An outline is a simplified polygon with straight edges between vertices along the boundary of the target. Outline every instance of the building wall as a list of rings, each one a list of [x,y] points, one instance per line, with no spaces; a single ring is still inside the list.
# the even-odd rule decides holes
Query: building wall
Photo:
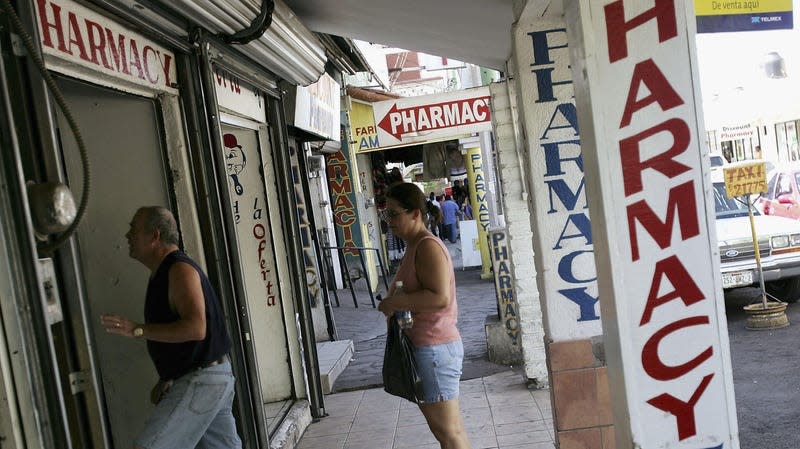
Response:
[[[560,449],[583,449],[587,448],[612,449],[616,448],[613,420],[610,403],[610,392],[605,361],[596,355],[601,344],[598,339],[584,339],[552,343],[548,345],[548,357],[552,380],[551,392],[556,436]]]
[[[501,163],[505,198],[518,198],[516,207],[506,203],[506,219],[516,211],[522,211],[533,236],[528,251],[531,266],[535,265],[539,270],[531,270],[528,277],[532,289],[537,289],[541,305],[539,323],[533,323],[529,301],[520,312],[524,332],[532,328],[539,331],[539,342],[524,333],[526,355],[526,374],[529,370],[531,348],[537,342],[546,350],[557,446],[563,449],[594,448],[610,449],[614,447],[614,429],[610,409],[605,361],[593,353],[602,354],[602,337],[591,227],[588,211],[589,199],[585,188],[580,136],[575,106],[565,21],[561,17],[545,18],[525,11],[513,30],[514,57],[509,63],[509,72],[514,73],[513,85],[509,90],[520,108],[513,117],[525,136],[516,153],[517,177],[522,179],[522,193],[510,190],[518,185],[508,182],[516,174],[508,168],[514,163],[501,151]],[[524,259],[516,252],[513,259],[518,265]],[[502,102],[494,101],[494,109],[501,109]]]
[[[526,134],[526,148],[529,177],[529,205],[532,228],[537,237],[534,243],[538,265],[549,269],[539,271],[537,278],[546,309],[548,338],[553,341],[560,341],[592,337],[602,333],[600,320],[592,236],[588,207],[589,200],[584,184],[583,158],[569,60],[566,26],[562,18],[548,20],[522,17],[514,30],[515,64],[519,69],[517,80],[517,96],[520,106],[520,115]]]

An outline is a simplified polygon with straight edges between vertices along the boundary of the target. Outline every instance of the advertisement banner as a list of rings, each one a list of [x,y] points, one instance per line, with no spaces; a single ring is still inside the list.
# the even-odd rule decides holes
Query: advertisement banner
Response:
[[[340,85],[325,72],[317,82],[306,87],[298,86],[296,92],[294,126],[318,135],[328,140],[338,140],[340,136]]]
[[[508,246],[508,237],[505,230],[497,230],[490,233],[492,261],[496,293],[498,302],[498,315],[512,346],[521,345],[520,337],[518,304],[514,293],[512,268],[513,264]]]
[[[252,86],[243,82],[233,75],[221,68],[217,66],[213,68],[217,101],[219,106],[229,111],[252,119],[260,123],[266,123],[266,111],[264,98],[262,93]]]
[[[336,235],[336,246],[351,247],[358,247],[363,242],[360,217],[356,208],[357,198],[355,179],[352,171],[353,165],[348,148],[343,144],[341,150],[328,156],[326,167],[335,225]],[[360,262],[358,250],[344,250],[344,255],[352,262],[356,264]]]
[[[758,31],[784,29],[793,29],[793,9],[792,0],[694,0],[697,26],[697,33],[711,33],[745,31]]]
[[[291,380],[290,365],[285,362],[289,356],[287,339],[283,318],[282,302],[272,229],[273,221],[279,219],[276,208],[268,205],[262,168],[261,147],[257,131],[222,124],[223,142],[223,151],[229,183],[228,189],[239,252],[235,257],[239,258],[250,320],[259,326],[252,326],[252,338],[256,341],[271,342],[268,353],[259,354],[262,362],[259,372],[265,402],[285,399],[291,395]]]

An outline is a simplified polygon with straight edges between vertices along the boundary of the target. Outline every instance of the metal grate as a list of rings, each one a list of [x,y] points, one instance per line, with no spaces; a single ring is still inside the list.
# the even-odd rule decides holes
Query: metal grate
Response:
[[[755,253],[752,241],[745,241],[726,245],[720,247],[720,259],[722,264],[741,261],[751,260],[755,258]],[[768,257],[771,251],[770,247],[769,240],[761,240],[759,243],[759,249],[761,257]]]

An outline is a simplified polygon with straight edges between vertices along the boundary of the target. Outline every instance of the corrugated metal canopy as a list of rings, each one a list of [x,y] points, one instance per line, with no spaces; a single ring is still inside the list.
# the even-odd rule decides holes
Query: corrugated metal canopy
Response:
[[[282,0],[274,0],[274,9],[271,24],[264,34],[247,44],[236,46],[240,51],[282,78],[292,83],[304,86],[316,82],[324,71],[327,58],[323,47],[317,36],[303,24]],[[166,0],[159,2],[166,8],[213,33],[231,34],[246,28],[258,14],[262,6],[262,0]],[[131,0],[107,0],[120,5],[137,4]]]
[[[505,64],[511,53],[511,29],[514,18],[513,6],[514,0],[407,0],[399,2],[395,0],[285,0],[306,26],[317,32],[342,36],[455,59],[499,70],[505,70]]]

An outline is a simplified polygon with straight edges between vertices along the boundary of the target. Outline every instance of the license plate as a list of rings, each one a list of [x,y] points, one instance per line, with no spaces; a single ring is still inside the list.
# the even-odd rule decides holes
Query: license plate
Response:
[[[750,285],[754,282],[753,277],[753,271],[743,271],[741,272],[722,273],[722,285],[724,289],[742,286]]]

